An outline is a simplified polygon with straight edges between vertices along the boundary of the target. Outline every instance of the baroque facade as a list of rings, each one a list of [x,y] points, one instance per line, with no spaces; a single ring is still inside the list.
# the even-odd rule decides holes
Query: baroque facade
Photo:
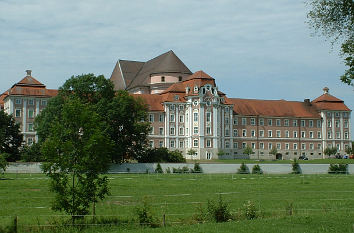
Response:
[[[123,89],[128,91],[133,95],[144,99],[148,106],[149,112],[148,118],[152,125],[149,140],[151,147],[166,147],[172,150],[176,149],[181,150],[187,159],[245,158],[260,159],[288,159],[303,156],[313,159],[324,158],[324,149],[328,147],[336,147],[339,154],[345,154],[345,148],[350,146],[351,139],[350,130],[351,124],[350,120],[351,110],[345,105],[343,101],[329,94],[329,88],[323,88],[324,93],[313,101],[306,99],[302,102],[296,101],[229,98],[219,90],[214,79],[202,71],[192,73],[185,65],[171,50],[170,51],[146,62],[119,60],[113,71],[111,78],[116,90]],[[249,156],[242,154],[247,145],[255,152]],[[269,153],[274,148],[278,149],[275,155]],[[194,150],[195,154],[189,155],[190,148]]]

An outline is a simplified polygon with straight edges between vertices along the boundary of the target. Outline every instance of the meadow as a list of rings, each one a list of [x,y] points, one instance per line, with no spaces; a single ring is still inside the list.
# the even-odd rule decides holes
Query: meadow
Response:
[[[100,225],[93,225],[85,228],[80,232],[250,232],[353,232],[354,216],[354,175],[245,175],[231,174],[115,174],[109,175],[111,190],[111,195],[96,205],[96,212],[97,218],[107,219],[112,218],[120,218],[118,226]],[[49,191],[48,184],[49,180],[43,174],[6,174],[6,179],[0,180],[0,225],[5,226],[14,221],[14,216],[17,216],[19,232],[37,231],[42,232],[74,232],[79,230],[70,227],[60,228],[53,226],[64,219],[71,219],[63,213],[52,211],[50,207],[54,195]],[[196,223],[194,216],[199,213],[201,208],[206,208],[208,200],[217,201],[220,197],[228,204],[231,212],[238,217],[233,221],[222,223],[217,223],[210,221],[203,223]],[[161,224],[165,215],[165,227],[152,228],[139,226],[136,222],[136,208],[142,205],[143,200],[149,205],[153,214]],[[257,211],[257,218],[250,220],[243,218],[244,206],[249,201],[253,202]]]

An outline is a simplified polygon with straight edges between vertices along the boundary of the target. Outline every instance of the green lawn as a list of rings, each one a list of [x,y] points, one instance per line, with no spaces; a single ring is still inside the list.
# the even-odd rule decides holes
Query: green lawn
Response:
[[[117,216],[124,221],[134,218],[134,209],[139,206],[144,198],[149,202],[156,217],[162,220],[162,215],[166,215],[167,227],[153,229],[134,226],[121,226],[101,227],[93,226],[84,230],[84,232],[203,232],[353,232],[354,216],[354,175],[253,175],[217,174],[213,175],[205,174],[121,174],[117,175],[110,175],[111,195],[96,205],[96,215]],[[56,218],[70,218],[61,213],[54,212],[49,208],[53,195],[48,189],[48,179],[40,174],[33,175],[7,174],[6,177],[14,179],[0,180],[0,225],[4,226],[13,220],[13,216],[18,215],[19,230],[24,229],[29,225],[35,225],[52,224]],[[208,200],[217,200],[220,195],[230,206],[231,211],[236,215],[241,215],[244,202],[250,200],[254,202],[260,216],[257,220],[240,220],[226,223],[207,223],[190,225],[192,217],[197,211],[198,206],[205,207]],[[293,204],[293,215],[289,216],[285,208]],[[73,230],[67,229],[67,233]]]

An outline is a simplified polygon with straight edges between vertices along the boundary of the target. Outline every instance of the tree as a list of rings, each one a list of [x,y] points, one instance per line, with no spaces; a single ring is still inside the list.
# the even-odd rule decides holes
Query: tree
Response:
[[[349,85],[354,85],[354,4],[353,0],[311,0],[309,3],[312,9],[309,12],[307,16],[309,20],[308,24],[314,28],[315,32],[320,33],[328,38],[332,38],[332,44],[340,40],[342,41],[341,49],[341,53],[344,57],[345,65],[349,67],[341,77],[341,81]]]
[[[9,155],[6,153],[2,153],[4,154],[0,154],[0,174],[5,172],[8,165],[8,163],[6,159]]]
[[[187,154],[191,156],[192,159],[192,155],[193,157],[197,152],[197,151],[191,148],[191,150],[190,148],[187,152]]]
[[[249,145],[247,145],[243,152],[243,154],[245,154],[249,156],[250,155],[254,153],[252,149]]]
[[[327,147],[324,151],[324,154],[330,157],[331,155],[335,155],[337,152],[337,148],[335,147],[329,148],[331,147]]]
[[[354,143],[353,141],[351,147],[346,148],[345,152],[349,155],[350,155],[354,154]]]
[[[273,147],[269,153],[270,154],[274,155],[274,156],[278,153],[277,148]]]
[[[107,172],[110,162],[110,154],[113,144],[106,132],[106,125],[100,116],[95,111],[91,105],[83,103],[77,98],[67,99],[63,105],[61,114],[56,116],[51,122],[48,130],[49,134],[42,143],[41,150],[42,154],[47,162],[43,164],[43,170],[50,179],[50,190],[56,193],[52,207],[55,211],[64,211],[68,214],[72,214],[73,220],[79,215],[84,215],[88,214],[90,204],[104,198],[108,193],[108,182],[107,177],[101,175]]]
[[[50,100],[48,105],[36,119],[35,124],[40,143],[48,137],[50,125],[57,115],[60,115],[64,104],[69,99],[78,99],[83,103],[90,104],[95,112],[102,116],[102,120],[105,124],[106,132],[114,142],[115,146],[111,152],[111,162],[120,163],[128,159],[137,158],[140,154],[144,153],[147,147],[147,137],[150,127],[150,123],[146,121],[147,117],[146,113],[147,109],[146,105],[142,99],[136,98],[130,95],[125,91],[114,92],[112,82],[106,79],[101,75],[96,77],[92,74],[85,75],[73,76],[68,80],[59,89],[58,95]]]
[[[9,154],[8,158],[6,159],[9,161],[15,161],[19,159],[20,159],[19,147],[21,146],[23,140],[23,136],[20,132],[20,127],[15,121],[13,117],[0,110],[0,154],[5,153]]]

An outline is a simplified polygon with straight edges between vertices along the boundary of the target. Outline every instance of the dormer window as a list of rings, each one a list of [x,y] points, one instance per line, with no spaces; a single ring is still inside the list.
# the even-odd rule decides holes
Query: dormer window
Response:
[[[182,80],[182,76],[179,76],[178,79],[180,83]]]
[[[161,76],[161,82],[165,82],[165,76]]]
[[[210,86],[206,86],[206,88],[209,92],[210,90]]]
[[[196,85],[194,88],[194,93],[198,93],[198,87]]]
[[[177,95],[176,94],[174,99],[177,100],[175,101],[179,100],[179,96]]]

